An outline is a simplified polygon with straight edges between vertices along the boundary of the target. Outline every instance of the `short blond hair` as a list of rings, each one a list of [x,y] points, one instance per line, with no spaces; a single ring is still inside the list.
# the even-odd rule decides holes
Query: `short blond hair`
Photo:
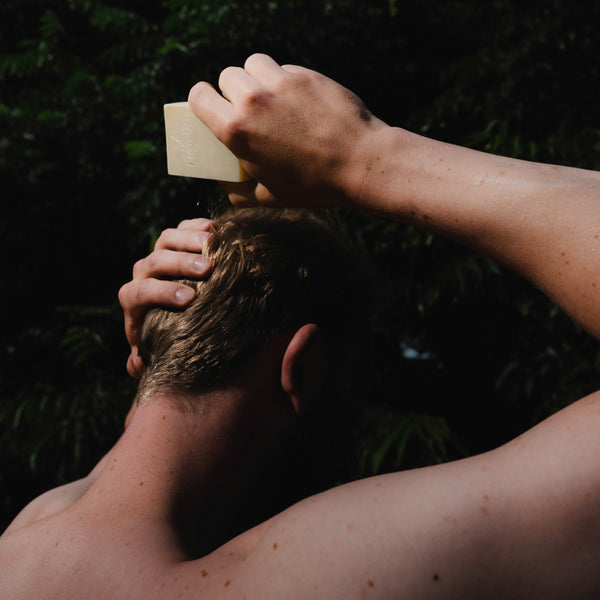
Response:
[[[192,394],[224,384],[279,332],[293,331],[307,323],[317,323],[330,341],[339,342],[364,316],[369,287],[361,276],[358,257],[330,214],[297,209],[232,209],[216,220],[205,252],[214,261],[214,270],[206,281],[185,281],[199,292],[191,305],[182,311],[155,309],[146,316],[140,342],[140,352],[146,368],[138,390],[138,402],[160,391]]]

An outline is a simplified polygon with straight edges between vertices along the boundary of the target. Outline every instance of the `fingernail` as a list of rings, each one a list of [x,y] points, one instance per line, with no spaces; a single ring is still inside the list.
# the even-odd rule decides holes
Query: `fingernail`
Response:
[[[188,286],[177,289],[176,293],[175,291],[175,296],[178,303],[184,304],[190,301],[195,295],[195,291]]]

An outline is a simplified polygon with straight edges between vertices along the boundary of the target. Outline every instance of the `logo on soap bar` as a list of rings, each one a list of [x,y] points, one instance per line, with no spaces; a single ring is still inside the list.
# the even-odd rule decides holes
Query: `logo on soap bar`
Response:
[[[190,115],[186,115],[184,127],[181,133],[183,139],[181,139],[175,135],[171,135],[171,139],[181,148],[184,154],[184,160],[185,164],[191,167],[194,167],[196,163],[195,159],[196,155],[192,141],[193,125],[192,117]]]

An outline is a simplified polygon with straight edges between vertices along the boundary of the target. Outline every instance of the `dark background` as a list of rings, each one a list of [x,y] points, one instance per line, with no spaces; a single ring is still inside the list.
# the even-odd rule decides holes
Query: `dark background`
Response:
[[[184,218],[204,216],[223,196],[214,183],[166,176],[162,104],[185,99],[189,88],[199,79],[217,82],[219,71],[257,51],[270,53],[281,63],[295,63],[320,70],[356,92],[380,119],[435,138],[513,157],[600,169],[600,125],[598,117],[600,4],[595,0],[465,1],[339,0],[182,1],[0,0],[0,230],[1,247],[0,380],[0,530],[32,496],[86,473],[118,436],[136,385],[124,373],[127,353],[116,291],[129,279],[133,262],[148,253],[158,232]],[[360,419],[346,423],[342,414],[336,431],[349,430],[353,449],[343,457],[324,444],[311,466],[325,484],[382,471],[436,462],[492,448],[597,386],[600,357],[597,344],[534,289],[490,261],[436,237],[358,214],[342,213],[354,238],[368,249],[389,281],[389,303],[373,319],[375,358],[369,401],[359,407]]]

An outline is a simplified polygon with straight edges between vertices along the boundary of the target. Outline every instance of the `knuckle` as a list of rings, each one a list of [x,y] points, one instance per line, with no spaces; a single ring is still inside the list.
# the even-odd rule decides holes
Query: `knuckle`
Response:
[[[169,228],[162,231],[159,235],[156,241],[154,246],[155,250],[158,248],[163,248],[168,244],[168,240],[173,234],[176,230],[172,228]]]
[[[160,259],[164,252],[164,250],[158,249],[149,254],[144,261],[144,265],[148,273],[152,273],[155,272],[160,263]]]
[[[121,286],[118,292],[118,298],[119,302],[123,308],[127,303],[128,297],[130,292],[131,282],[129,282]]]
[[[250,135],[249,123],[245,117],[237,117],[229,121],[225,127],[224,132],[224,138],[227,143],[235,147],[239,147],[247,141]]]
[[[299,83],[307,84],[313,81],[315,73],[307,69],[297,68],[293,68],[286,71],[288,76],[283,80],[287,82],[292,81]]]
[[[252,53],[246,60],[244,64],[244,68],[248,68],[252,66],[255,62],[262,60],[265,56],[265,54],[261,53]]]
[[[138,282],[133,291],[133,304],[137,307],[141,307],[146,305],[146,300],[148,296],[149,290],[149,279],[145,279]]]
[[[255,118],[268,110],[269,107],[271,94],[262,90],[252,90],[247,92],[238,105],[238,109],[237,114],[233,115],[226,123],[224,127],[224,136],[226,141],[233,144],[245,144],[254,133],[255,122]]]
[[[243,105],[247,110],[254,111],[258,109],[263,109],[268,108],[272,97],[271,93],[263,89],[257,88],[248,91],[245,95]]]
[[[194,226],[195,219],[184,219],[178,223],[176,231],[177,230],[178,231],[191,228]]]
[[[215,222],[211,219],[205,218],[201,218],[197,219],[197,221],[200,230],[208,232],[210,230],[214,223]]]
[[[311,71],[303,69],[284,70],[285,75],[278,80],[277,84],[279,93],[297,93],[299,88],[308,88],[314,84],[314,75]]]
[[[145,271],[145,264],[148,257],[146,257],[135,262],[133,266],[132,272],[132,276],[134,280],[140,278]]]

